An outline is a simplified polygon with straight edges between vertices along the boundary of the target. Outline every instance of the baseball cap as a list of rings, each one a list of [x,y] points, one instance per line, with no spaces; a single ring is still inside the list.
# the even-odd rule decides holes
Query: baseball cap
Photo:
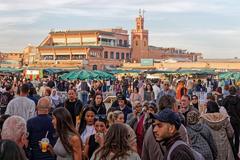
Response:
[[[168,123],[175,125],[175,126],[178,131],[179,127],[180,129],[181,123],[179,116],[174,112],[170,109],[168,108],[163,109],[160,113],[154,114],[150,114],[150,117],[156,120],[160,120],[158,121]]]

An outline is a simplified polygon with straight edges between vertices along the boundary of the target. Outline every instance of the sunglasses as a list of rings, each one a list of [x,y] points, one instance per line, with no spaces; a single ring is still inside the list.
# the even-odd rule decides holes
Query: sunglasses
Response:
[[[107,116],[103,114],[98,114],[100,115],[95,115],[95,119],[98,120],[107,120]]]

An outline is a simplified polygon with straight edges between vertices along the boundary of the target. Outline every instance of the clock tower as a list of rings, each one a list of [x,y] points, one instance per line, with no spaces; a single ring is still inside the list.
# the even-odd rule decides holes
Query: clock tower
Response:
[[[149,58],[148,41],[148,30],[145,30],[144,27],[144,13],[145,11],[140,9],[139,11],[139,15],[136,19],[136,28],[132,30],[131,34],[131,38],[132,56],[132,60],[138,62],[143,58]]]

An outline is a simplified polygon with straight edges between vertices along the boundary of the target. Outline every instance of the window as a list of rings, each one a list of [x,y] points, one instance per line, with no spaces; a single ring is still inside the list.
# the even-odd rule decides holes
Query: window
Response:
[[[122,40],[119,40],[119,46],[122,46]]]
[[[41,55],[41,60],[54,60],[54,59],[53,55],[43,55],[42,57]]]
[[[90,51],[90,56],[93,57],[97,57],[97,52],[91,51]]]
[[[124,53],[121,53],[121,59],[124,59]]]
[[[110,59],[114,59],[114,52],[110,52]]]
[[[144,46],[145,48],[147,44],[145,40],[144,42]]]
[[[108,56],[108,52],[106,50],[104,53],[104,58],[106,58],[107,60]]]
[[[138,41],[135,41],[135,45],[138,46]]]
[[[70,55],[56,55],[56,60],[70,60]]]
[[[93,65],[92,68],[93,70],[97,70],[97,65]]]
[[[126,59],[129,60],[130,58],[129,53],[126,53]]]
[[[128,43],[127,40],[124,40],[124,47],[128,47]]]
[[[72,55],[72,60],[77,60],[86,59],[86,55]]]
[[[119,52],[116,52],[116,59],[120,59],[119,54]]]

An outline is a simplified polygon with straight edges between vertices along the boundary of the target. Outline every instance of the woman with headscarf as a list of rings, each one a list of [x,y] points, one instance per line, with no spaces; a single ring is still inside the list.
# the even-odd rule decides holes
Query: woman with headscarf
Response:
[[[187,120],[187,125],[186,127],[189,138],[189,141],[192,148],[203,155],[206,160],[215,160],[217,157],[217,148],[210,130],[208,126],[199,122],[200,113],[194,110],[187,113],[187,117],[186,122]]]
[[[56,89],[52,89],[51,96],[50,95],[51,99],[53,108],[56,108],[60,106],[61,105],[61,101],[60,98],[57,93]]]

